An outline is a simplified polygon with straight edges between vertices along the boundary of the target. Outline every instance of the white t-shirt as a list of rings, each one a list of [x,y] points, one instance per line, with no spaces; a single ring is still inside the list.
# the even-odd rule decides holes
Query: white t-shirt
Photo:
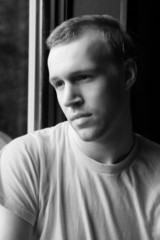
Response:
[[[68,136],[68,131],[69,125],[67,121],[54,127],[37,131],[14,140],[3,149],[0,162],[0,203],[14,213],[34,225],[34,239],[47,240],[160,240],[160,146],[136,134],[136,143],[129,156],[119,163],[112,165],[102,164],[88,157],[76,146],[71,137]]]

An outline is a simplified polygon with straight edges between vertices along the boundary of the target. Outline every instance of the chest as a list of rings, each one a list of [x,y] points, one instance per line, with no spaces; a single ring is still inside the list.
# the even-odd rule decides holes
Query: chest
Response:
[[[100,240],[106,239],[106,235],[110,239],[119,240],[124,239],[145,239],[154,240],[160,238],[160,190],[147,188],[142,183],[136,184],[125,178],[106,177],[105,175],[101,176],[92,172],[73,169],[69,172],[60,172],[55,179],[54,184],[50,184],[47,193],[47,199],[41,212],[39,220],[41,224],[41,236],[45,235],[45,237],[41,239],[46,239],[46,233],[49,239],[70,240],[74,239],[79,240],[81,239]]]

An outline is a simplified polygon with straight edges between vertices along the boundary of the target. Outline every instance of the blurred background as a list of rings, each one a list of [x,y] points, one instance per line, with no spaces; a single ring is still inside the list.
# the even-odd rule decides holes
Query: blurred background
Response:
[[[35,130],[53,125],[65,119],[58,105],[55,93],[48,81],[47,59],[48,51],[45,44],[46,39],[52,29],[64,20],[76,16],[84,14],[110,14],[119,19],[124,28],[131,36],[134,41],[137,53],[138,75],[137,81],[132,90],[132,95],[131,99],[133,118],[134,130],[139,133],[155,141],[160,143],[160,124],[159,104],[160,100],[159,87],[160,76],[159,65],[159,46],[158,3],[147,0],[97,0],[45,0],[0,0],[0,135],[6,142],[14,138]]]
[[[28,1],[22,0],[1,0],[0,3],[0,130],[7,134],[12,138],[19,136],[26,133],[27,129],[27,101],[28,79],[28,12]]]

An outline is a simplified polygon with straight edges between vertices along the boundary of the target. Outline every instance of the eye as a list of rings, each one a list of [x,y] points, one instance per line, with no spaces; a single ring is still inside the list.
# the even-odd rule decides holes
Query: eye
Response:
[[[90,77],[91,76],[85,74],[83,75],[76,76],[75,80],[77,81],[81,81],[89,79]]]
[[[60,80],[58,80],[52,85],[56,88],[54,89],[59,89],[60,88],[64,85],[64,81]]]

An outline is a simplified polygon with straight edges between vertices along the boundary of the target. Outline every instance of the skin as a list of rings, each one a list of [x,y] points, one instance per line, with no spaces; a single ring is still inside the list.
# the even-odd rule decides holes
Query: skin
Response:
[[[135,69],[133,68],[133,64],[117,64],[106,55],[104,49],[105,47],[104,42],[94,30],[86,33],[78,39],[68,44],[59,45],[52,48],[49,55],[48,62],[50,81],[56,91],[59,103],[63,111],[71,126],[70,133],[83,152],[84,152],[89,156],[100,162],[110,163],[114,163],[127,154],[133,144],[133,138],[129,97],[129,90],[135,80]]]
[[[5,208],[0,205],[0,239],[3,240],[30,240],[32,235],[33,230],[33,226],[27,222],[9,211]]]

